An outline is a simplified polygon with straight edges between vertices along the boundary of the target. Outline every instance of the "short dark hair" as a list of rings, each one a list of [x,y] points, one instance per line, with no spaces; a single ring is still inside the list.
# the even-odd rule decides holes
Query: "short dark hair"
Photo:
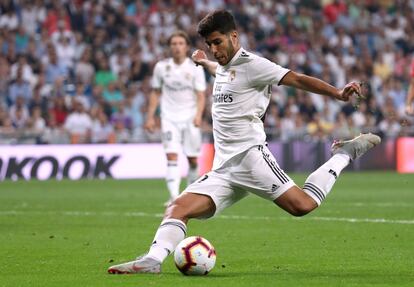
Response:
[[[232,31],[236,30],[236,26],[235,21],[233,15],[229,11],[225,10],[216,10],[209,13],[199,22],[197,31],[201,36],[205,38],[212,33],[217,31],[223,34],[226,34]]]
[[[168,39],[168,45],[172,44],[171,43],[172,38],[175,37],[181,37],[185,39],[187,45],[190,45],[190,39],[187,33],[181,30],[176,30],[178,31],[173,32]]]

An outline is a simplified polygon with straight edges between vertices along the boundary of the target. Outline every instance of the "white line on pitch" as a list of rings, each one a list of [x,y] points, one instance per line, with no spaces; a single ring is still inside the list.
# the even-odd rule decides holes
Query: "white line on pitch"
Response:
[[[388,202],[390,203],[384,202],[372,202],[368,203],[362,202],[351,202],[347,203],[337,202],[330,202],[330,204],[343,206],[362,207],[371,207],[369,206],[378,207],[414,207],[414,204],[410,203],[398,202]]]
[[[395,219],[375,218],[353,218],[331,217],[310,216],[301,218],[291,217],[282,217],[260,216],[231,215],[230,215],[220,215],[215,218],[222,219],[247,220],[299,220],[304,221],[308,220],[319,221],[332,221],[337,222],[360,223],[375,223],[398,224],[414,224],[414,220]],[[131,212],[118,213],[114,212],[99,212],[77,211],[27,211],[8,210],[4,211],[0,211],[0,216],[15,215],[28,215],[32,214],[41,215],[55,215],[59,214],[69,216],[115,216],[138,217],[145,217],[162,218],[163,214],[159,213]]]

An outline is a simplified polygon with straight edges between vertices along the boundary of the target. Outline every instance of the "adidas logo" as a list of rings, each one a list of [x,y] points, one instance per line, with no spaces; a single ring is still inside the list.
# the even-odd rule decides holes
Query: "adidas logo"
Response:
[[[272,192],[274,192],[280,187],[278,185],[274,184],[272,186],[272,190],[271,188]]]
[[[249,57],[249,55],[244,51],[242,51],[240,57]]]
[[[337,178],[337,174],[334,170],[330,169],[329,172],[331,174],[335,177],[336,180]]]

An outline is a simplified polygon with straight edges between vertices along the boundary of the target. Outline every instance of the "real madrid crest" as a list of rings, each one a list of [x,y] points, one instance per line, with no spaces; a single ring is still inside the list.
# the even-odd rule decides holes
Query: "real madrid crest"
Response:
[[[229,72],[229,76],[228,81],[231,82],[235,79],[236,75],[236,71],[234,70],[230,70]]]

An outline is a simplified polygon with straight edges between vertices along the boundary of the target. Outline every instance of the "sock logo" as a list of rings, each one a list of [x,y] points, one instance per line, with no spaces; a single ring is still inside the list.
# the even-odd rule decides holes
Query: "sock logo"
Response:
[[[337,178],[337,174],[334,170],[330,169],[329,172],[331,174],[335,177],[336,180]]]

